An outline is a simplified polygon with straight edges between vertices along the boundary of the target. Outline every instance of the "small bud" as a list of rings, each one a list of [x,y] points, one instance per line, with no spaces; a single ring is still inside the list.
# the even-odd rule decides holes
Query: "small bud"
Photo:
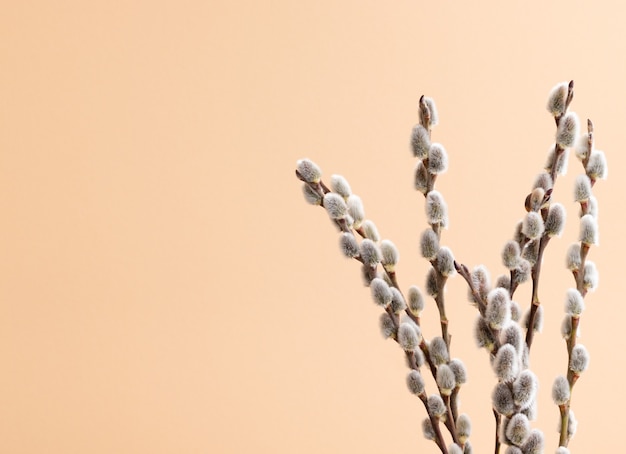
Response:
[[[584,309],[584,301],[583,297],[577,289],[569,288],[567,292],[565,307],[565,312],[575,317],[579,317]]]
[[[544,230],[544,225],[543,220],[540,214],[532,211],[527,213],[523,221],[522,232],[526,237],[530,239],[534,239],[539,238],[542,234]]]
[[[514,445],[518,446],[522,446],[528,437],[530,433],[530,423],[525,414],[517,413],[511,417],[511,418],[508,422],[506,429],[506,436]]]
[[[426,282],[425,289],[426,287],[426,292],[430,297],[436,298],[439,292],[439,287],[438,285],[436,272],[434,268],[430,268],[427,273]]]
[[[531,192],[529,202],[530,206],[529,207],[531,211],[538,211],[542,207],[545,195],[545,190],[542,188],[536,188]]]
[[[346,200],[352,193],[350,186],[348,182],[344,177],[340,175],[335,174],[331,176],[330,185],[332,191],[340,195]]]
[[[515,269],[514,279],[516,283],[520,284],[526,282],[530,277],[532,268],[530,263],[525,259],[521,259]]]
[[[596,180],[601,179],[606,179],[608,175],[608,170],[607,165],[606,158],[603,152],[598,150],[593,150],[589,158],[588,163],[586,167],[586,173],[590,179]]]
[[[422,161],[419,161],[415,168],[414,179],[414,188],[418,191],[424,194],[428,191],[428,187],[429,177],[428,172]]]
[[[596,289],[598,285],[599,277],[595,263],[589,260],[587,260],[584,267],[583,282],[583,287],[592,291]]]
[[[456,421],[457,437],[461,443],[465,443],[470,436],[472,427],[471,425],[471,421],[468,415],[463,413],[463,414],[459,415]]]
[[[521,328],[518,323],[509,323],[501,332],[501,344],[508,344],[514,347],[515,351],[519,355],[523,352],[524,338]]]
[[[498,379],[503,382],[509,382],[515,379],[519,371],[519,363],[516,350],[511,344],[505,344],[500,347],[496,355],[493,365],[494,372],[495,372]]]
[[[584,133],[586,134],[582,134],[576,142],[575,151],[576,156],[579,160],[584,161],[590,154],[592,150],[590,146],[589,137],[589,133]]]
[[[464,449],[463,454],[473,454],[473,449],[471,444],[469,440],[467,440],[464,445]]]
[[[427,401],[428,409],[429,414],[435,417],[440,418],[446,414],[446,406],[440,396],[435,394],[429,396]]]
[[[533,189],[536,188],[540,187],[546,191],[553,188],[553,182],[551,177],[549,173],[545,172],[543,172],[537,176],[533,185]]]
[[[308,184],[304,183],[302,186],[303,194],[305,198],[306,202],[312,205],[321,205],[322,201],[322,195],[310,187]]]
[[[371,294],[373,299],[376,304],[385,307],[392,302],[393,295],[391,289],[387,283],[381,278],[376,277],[371,281],[370,286]]]
[[[353,224],[355,229],[358,229],[364,221],[365,217],[364,209],[361,198],[358,196],[353,194],[349,196],[347,201],[348,213],[353,219]]]
[[[323,205],[329,215],[333,219],[340,219],[344,218],[347,214],[347,206],[344,200],[340,195],[331,192],[324,195],[323,201]]]
[[[497,288],[490,291],[487,298],[487,305],[485,315],[485,317],[491,327],[495,329],[499,329],[505,325],[510,321],[510,300],[508,292],[501,288]]]
[[[581,344],[577,344],[572,350],[570,360],[569,368],[576,374],[580,374],[586,370],[588,366],[589,360],[589,355],[585,347]]]
[[[474,268],[471,274],[472,283],[482,298],[486,299],[488,294],[491,289],[490,276],[486,266],[480,265]],[[472,299],[469,300],[472,301]]]
[[[520,244],[523,244],[526,238],[522,232],[523,225],[523,221],[519,221],[516,225],[515,231],[512,239]]]
[[[467,372],[464,363],[460,359],[456,358],[450,361],[448,365],[454,374],[455,378],[456,386],[459,386],[467,382]]]
[[[402,313],[406,308],[406,304],[402,295],[400,291],[396,287],[391,287],[392,298],[390,307],[393,313],[398,314]]]
[[[570,399],[570,386],[566,377],[560,375],[556,377],[556,378],[553,384],[552,391],[552,397],[555,404],[559,406],[567,403]]]
[[[439,388],[442,395],[450,395],[452,391],[456,385],[456,381],[455,374],[449,366],[445,364],[440,364],[437,368],[436,379],[436,383]]]
[[[397,332],[393,321],[391,317],[387,312],[383,312],[380,316],[379,321],[379,326],[382,336],[386,339],[393,336]]]
[[[389,240],[383,240],[380,245],[380,251],[382,256],[381,261],[386,271],[390,272],[394,271],[395,267],[399,260],[399,253],[395,245]]]
[[[562,447],[558,447],[555,453],[556,454],[570,454],[570,450],[568,448],[564,447],[560,446]],[[560,422],[559,424],[559,432],[560,430]]]
[[[380,257],[378,249],[375,243],[371,240],[366,238],[367,239],[362,240],[360,248],[360,256],[364,264],[374,267],[380,262]]]
[[[431,420],[429,418],[425,418],[422,422],[422,430],[424,437],[428,440],[436,440],[436,434],[432,426]]]
[[[372,240],[374,242],[378,242],[380,238],[379,235],[378,231],[374,223],[370,220],[367,220],[362,223],[361,227],[365,236],[365,238]]]
[[[427,130],[420,124],[414,125],[411,135],[411,148],[414,156],[420,159],[428,158],[428,152],[430,148],[431,144],[429,134]]]
[[[561,326],[561,334],[563,338],[567,340],[571,337],[572,325],[572,318],[570,314],[566,314],[566,315],[563,320]]]
[[[464,454],[464,452],[462,448],[458,445],[455,443],[453,443],[448,446],[448,454]]]
[[[589,214],[586,214],[580,218],[580,227],[579,240],[583,243],[587,245],[591,245],[598,244],[598,227],[596,218]]]
[[[411,370],[407,376],[406,383],[407,381],[407,386],[409,390],[412,394],[418,395],[422,394],[425,390],[425,384],[422,376],[420,372],[415,370]]]
[[[440,248],[436,256],[436,262],[437,270],[444,276],[448,276],[453,275],[455,271],[454,258],[450,249],[444,246]]]
[[[343,232],[340,237],[340,248],[344,256],[350,258],[354,258],[359,256],[359,245],[355,237],[352,233]]]
[[[588,203],[588,207],[587,214],[589,214],[593,216],[597,221],[598,217],[598,203],[596,198],[592,194],[589,198]],[[581,212],[580,216],[582,216],[584,213]]]
[[[538,258],[539,248],[539,240],[532,240],[527,242],[522,251],[521,257],[526,260],[532,265],[534,266]]]
[[[447,153],[445,149],[441,144],[437,143],[433,143],[430,148],[428,156],[428,169],[429,173],[434,174],[440,174],[445,173],[448,167],[448,158]]]
[[[436,106],[433,99],[428,97],[424,97],[423,100],[427,107],[430,114],[430,126],[433,127],[437,125],[438,123],[438,112],[436,108]]]
[[[510,416],[515,410],[515,405],[511,391],[506,383],[500,382],[495,387],[492,393],[492,404],[494,409],[500,414]]]
[[[296,169],[303,181],[310,183],[319,183],[321,176],[321,170],[315,163],[308,159],[302,159],[297,161],[297,165]]]
[[[577,176],[574,187],[574,196],[575,202],[582,202],[588,200],[592,193],[591,185],[589,177],[582,174]]]
[[[556,236],[560,236],[563,230],[565,223],[565,209],[561,203],[555,203],[550,206],[546,220],[544,226],[546,234],[551,237]]]
[[[515,322],[519,322],[520,319],[522,314],[521,309],[519,305],[520,304],[515,301],[511,301],[510,304],[511,316],[511,320]]]
[[[562,175],[563,176],[567,174],[568,165],[569,151],[570,150],[566,149],[558,156],[555,168],[558,175]]]
[[[504,452],[504,454],[523,454],[522,450],[519,448],[515,446],[511,445],[510,444]]]
[[[502,260],[503,264],[506,268],[510,270],[514,269],[517,265],[520,257],[520,249],[519,245],[516,241],[510,240],[505,245],[502,251]]]
[[[510,288],[511,283],[510,276],[510,275],[503,274],[499,276],[498,277],[495,284],[496,289],[497,288],[503,288],[508,291]]]
[[[532,429],[530,433],[522,447],[523,454],[542,454],[544,450],[544,440],[543,433],[537,429]]]
[[[413,350],[417,349],[421,340],[421,332],[418,326],[407,322],[400,323],[398,330],[398,342],[403,349],[408,352],[415,351]]]
[[[570,438],[574,436],[576,432],[578,423],[575,417],[574,413],[570,408],[568,415],[568,438]],[[559,428],[560,430],[560,426],[559,424]]]
[[[566,102],[568,91],[568,86],[566,82],[555,85],[550,92],[547,104],[547,108],[548,112],[555,117],[557,117],[565,113],[566,106]]]
[[[421,236],[420,245],[421,255],[429,261],[433,259],[436,255],[439,249],[439,240],[437,235],[430,227],[423,232]]]
[[[438,366],[447,363],[449,360],[449,354],[447,346],[445,342],[442,337],[437,336],[432,339],[429,345],[429,355],[431,360],[434,364]]]
[[[557,144],[565,148],[573,146],[579,133],[579,123],[577,115],[572,112],[568,112],[560,120],[557,130],[556,139]]]
[[[447,225],[447,206],[442,195],[437,190],[431,190],[426,197],[426,204],[425,202],[426,210],[427,222],[432,225],[435,224]]]
[[[475,326],[474,334],[476,343],[479,348],[484,347],[490,352],[495,344],[495,339],[487,321],[481,316],[478,316]]]
[[[530,370],[526,369],[521,372],[513,384],[513,396],[515,404],[523,409],[528,407],[535,401],[536,393],[537,395],[538,382],[536,377]]]
[[[419,316],[424,308],[424,298],[422,293],[417,286],[411,286],[408,291],[408,306],[410,310],[415,316]]]
[[[528,418],[531,421],[536,420],[538,412],[537,407],[537,401],[538,400],[534,399],[529,406],[521,410],[521,413],[525,414]]]
[[[538,306],[535,313],[535,317],[533,327],[534,332],[541,332],[543,324],[543,306]],[[531,310],[529,308],[525,313],[523,319],[522,325],[527,329],[529,328],[529,322]]]
[[[572,243],[568,249],[566,259],[566,264],[567,268],[571,271],[578,270],[582,262],[580,254],[580,243]]]

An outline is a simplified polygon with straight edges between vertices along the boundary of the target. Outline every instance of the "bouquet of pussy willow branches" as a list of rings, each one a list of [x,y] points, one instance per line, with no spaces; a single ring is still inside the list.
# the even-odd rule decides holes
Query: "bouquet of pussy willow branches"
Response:
[[[580,204],[578,240],[569,246],[565,262],[573,277],[572,287],[565,293],[565,314],[561,328],[568,358],[568,368],[553,381],[552,397],[560,412],[558,454],[569,454],[568,444],[576,430],[577,423],[570,405],[573,388],[589,361],[589,353],[578,341],[578,330],[587,292],[597,287],[598,275],[595,264],[588,259],[590,248],[598,243],[597,201],[592,192],[595,182],[607,176],[605,154],[594,147],[593,124],[588,120],[586,133],[580,134],[578,117],[569,108],[573,95],[573,82],[557,84],[550,93],[546,107],[556,123],[555,143],[550,148],[544,170],[537,175],[525,202],[526,213],[516,227],[514,237],[505,243],[501,253],[502,262],[507,271],[492,284],[486,267],[478,266],[472,270],[455,259],[450,248],[442,245],[442,231],[448,224],[448,210],[443,195],[434,188],[437,178],[446,171],[448,164],[447,152],[441,144],[432,141],[432,129],[439,122],[434,100],[421,96],[418,108],[419,122],[411,131],[410,148],[417,161],[414,176],[414,188],[424,195],[427,226],[420,238],[421,255],[430,263],[423,290],[414,285],[402,291],[395,273],[400,254],[391,240],[381,239],[374,223],[365,217],[363,204],[344,177],[333,174],[326,183],[318,166],[309,159],[297,161],[296,175],[303,183],[302,187],[306,202],[323,207],[340,232],[340,248],[343,255],[359,262],[364,282],[370,288],[372,299],[382,310],[379,322],[383,336],[394,340],[405,353],[409,371],[406,379],[407,387],[423,404],[426,414],[422,427],[425,438],[433,441],[443,454],[471,453],[471,421],[467,414],[459,413],[458,395],[467,378],[466,367],[460,359],[452,358],[444,293],[448,277],[457,272],[467,284],[469,300],[478,311],[474,332],[477,345],[486,350],[497,380],[491,396],[495,423],[495,454],[503,448],[505,454],[536,454],[544,452],[544,439],[541,431],[530,426],[536,415],[537,377],[528,367],[534,334],[541,330],[543,309],[538,291],[543,255],[552,237],[560,235],[565,224],[565,208],[552,200],[558,176],[566,172],[569,150],[573,149],[582,166],[573,191],[575,201]],[[428,341],[422,332],[420,319],[426,300],[424,293],[435,301],[439,314],[441,333]],[[525,310],[514,298],[518,286],[528,281],[532,284],[531,299]],[[423,374],[432,374],[437,389],[428,390]]]

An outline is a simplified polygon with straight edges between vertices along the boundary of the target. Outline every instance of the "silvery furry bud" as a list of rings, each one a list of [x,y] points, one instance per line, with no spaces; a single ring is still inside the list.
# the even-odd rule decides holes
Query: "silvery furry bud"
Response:
[[[560,236],[563,230],[565,223],[565,209],[561,203],[555,203],[550,206],[546,220],[544,225],[545,233],[551,237],[554,236]]]
[[[520,250],[519,243],[510,239],[505,245],[502,251],[502,260],[503,264],[506,268],[510,270],[514,269],[517,265],[519,260],[520,254]]]
[[[522,452],[525,454],[542,454],[544,450],[544,437],[542,432],[537,429],[532,429],[528,437],[522,447]]]
[[[429,177],[428,172],[422,161],[419,161],[415,168],[414,177],[414,188],[418,191],[424,194],[428,191],[428,187]]]
[[[343,232],[340,237],[340,247],[343,255],[349,258],[354,258],[359,256],[359,245],[354,235],[351,233]]]
[[[428,169],[429,173],[434,174],[440,174],[445,173],[448,167],[448,158],[447,153],[445,149],[441,144],[437,143],[433,143],[430,148],[428,156]]]
[[[529,370],[527,369],[521,372],[513,384],[513,396],[515,404],[523,409],[529,407],[535,399],[537,393],[538,383],[536,376]]]
[[[515,269],[516,272],[514,276],[515,283],[524,283],[530,278],[532,267],[528,260],[520,259],[516,268]]]
[[[457,437],[461,443],[465,443],[470,436],[472,427],[470,417],[466,414],[462,414],[458,416],[456,423]]]
[[[553,182],[551,177],[549,173],[545,172],[541,172],[536,178],[533,185],[533,189],[539,187],[540,187],[546,191],[553,188]]]
[[[506,289],[508,291],[510,288],[511,282],[510,275],[503,274],[499,276],[498,277],[496,281],[495,286],[495,287],[502,288]]]
[[[366,238],[362,240],[360,247],[360,256],[363,261],[363,263],[372,266],[376,266],[380,261],[380,257],[378,249],[375,243],[371,240]]]
[[[488,323],[482,316],[478,316],[475,326],[474,334],[476,343],[479,348],[483,347],[490,351],[491,351],[496,341],[490,328]]]
[[[570,358],[570,362],[569,367],[575,374],[580,374],[586,370],[588,366],[589,360],[589,355],[585,347],[581,344],[577,344],[572,350]]]
[[[392,297],[391,305],[390,307],[393,313],[398,314],[402,313],[406,308],[406,304],[402,295],[400,291],[396,287],[391,287]]]
[[[430,268],[427,273],[426,279],[426,283],[425,288],[428,295],[434,298],[436,298],[439,292],[439,286],[437,280],[437,276],[436,272],[434,268]]]
[[[589,139],[589,133],[584,133],[586,134],[582,134],[576,142],[575,151],[576,156],[579,160],[584,161],[590,155],[592,148]]]
[[[523,454],[522,450],[520,448],[513,445],[509,445],[504,452],[504,454]]]
[[[512,300],[510,303],[511,319],[511,320],[515,322],[519,322],[520,319],[522,314],[521,309],[518,302]],[[508,289],[508,286],[507,288],[504,289]]]
[[[428,260],[432,260],[436,256],[439,249],[439,239],[436,233],[430,228],[424,230],[421,236],[420,245],[421,255]]]
[[[511,391],[506,383],[500,382],[495,387],[492,393],[492,405],[495,410],[500,414],[510,416],[515,410],[515,405]]]
[[[491,289],[490,276],[488,271],[486,267],[482,265],[478,265],[472,270],[471,277],[472,283],[475,288],[480,296],[484,299],[486,299],[488,293]],[[478,301],[473,301],[473,296],[470,292],[470,301],[476,302]]]
[[[348,211],[347,206],[342,196],[335,193],[330,192],[325,194],[323,200],[323,205],[329,215],[333,219],[341,219],[346,216]]]
[[[568,249],[566,257],[566,264],[567,268],[571,271],[578,270],[582,263],[580,253],[580,243],[572,243]]]
[[[456,386],[459,386],[467,382],[467,372],[464,363],[460,359],[456,358],[450,361],[448,365],[454,374],[455,378]]]
[[[598,231],[597,220],[590,214],[586,214],[580,218],[580,227],[579,240],[583,243],[589,245],[598,244]]]
[[[453,443],[448,446],[448,454],[464,454],[464,452],[462,448],[458,445],[455,443]]]
[[[440,274],[446,277],[452,275],[455,271],[454,258],[450,249],[444,246],[439,249],[436,256],[436,266]]]
[[[592,193],[591,185],[589,177],[586,175],[581,174],[576,177],[574,188],[574,200],[577,202],[582,202],[588,200]]]
[[[413,350],[417,349],[421,340],[421,331],[418,326],[407,322],[400,323],[398,330],[398,335],[397,333],[398,342],[403,349],[408,352],[415,351]]]
[[[427,130],[420,124],[414,125],[411,135],[411,148],[414,156],[420,159],[428,158],[428,154],[431,144],[429,134]]]
[[[555,404],[559,406],[567,403],[570,399],[570,386],[566,377],[560,375],[555,378],[552,388],[552,397]]]
[[[340,175],[334,174],[331,177],[330,182],[331,190],[336,193],[340,195],[346,200],[352,193],[350,186],[346,178]]]
[[[432,426],[431,420],[429,418],[425,418],[422,422],[422,430],[424,437],[428,440],[436,440],[436,434]]]
[[[583,287],[588,289],[592,291],[596,289],[598,285],[599,277],[595,263],[587,259],[584,266],[583,281]]]
[[[302,159],[297,161],[297,165],[296,168],[299,174],[303,181],[311,183],[319,183],[321,176],[321,170],[315,163],[308,159]]]
[[[496,288],[489,292],[487,298],[487,305],[485,313],[485,317],[491,327],[495,329],[499,329],[510,321],[510,300],[508,292],[504,289],[500,288]]]
[[[438,366],[447,363],[449,360],[449,354],[447,346],[443,338],[438,336],[432,339],[429,345],[429,355],[431,360],[434,364]]]
[[[435,417],[439,418],[443,417],[446,413],[446,407],[440,395],[434,394],[428,397],[427,405],[429,414]]]
[[[447,206],[443,197],[437,190],[431,190],[426,197],[426,201],[425,205],[426,209],[427,222],[432,225],[435,224],[440,224],[443,226],[447,226]]]
[[[524,340],[524,336],[522,332],[521,327],[516,323],[510,323],[502,329],[500,336],[502,344],[509,344],[513,346],[517,354],[521,355],[523,351]]]
[[[542,207],[545,195],[545,190],[542,188],[535,188],[531,193],[529,199],[529,205],[530,210],[534,211],[538,211]]]
[[[365,220],[362,224],[361,227],[366,238],[371,240],[374,242],[378,242],[380,238],[377,228],[373,221],[369,220]]]
[[[534,266],[538,258],[539,248],[539,240],[532,240],[528,242],[523,248],[521,257],[526,260]]]
[[[449,366],[445,364],[440,364],[437,368],[436,379],[436,383],[439,388],[442,395],[450,395],[452,391],[456,385],[456,381],[455,374]]]
[[[568,438],[569,438],[573,437],[576,432],[578,423],[575,417],[574,413],[570,408],[568,415]],[[559,427],[560,429],[560,424]]]
[[[318,192],[311,188],[308,184],[304,183],[302,186],[303,194],[305,198],[306,202],[312,205],[321,205],[323,196]]]
[[[412,394],[419,395],[423,393],[425,389],[425,384],[422,376],[420,372],[415,370],[411,370],[407,376],[406,382],[409,390]]]
[[[519,370],[519,363],[516,350],[511,344],[504,344],[499,348],[493,363],[493,368],[499,380],[503,382],[509,382],[515,379]]]
[[[387,283],[381,278],[376,277],[371,281],[370,285],[370,289],[372,297],[375,303],[380,306],[385,307],[392,302],[393,295],[391,289]]]
[[[541,332],[543,324],[543,306],[539,305],[537,308],[534,321],[533,328],[535,332]],[[525,313],[523,319],[522,324],[527,330],[529,327],[531,309],[528,309]]]
[[[577,115],[572,112],[567,112],[561,119],[558,126],[556,136],[556,142],[564,148],[571,147],[574,145],[579,132],[579,123]]]
[[[380,245],[381,258],[381,262],[386,271],[390,272],[394,271],[395,267],[399,260],[399,253],[394,243],[389,240],[383,240]]]
[[[353,219],[353,224],[355,229],[358,229],[364,221],[365,217],[364,209],[362,201],[360,197],[353,194],[348,197],[347,201],[348,213]]]
[[[584,301],[583,297],[578,290],[574,288],[570,288],[567,292],[565,306],[565,312],[577,318],[581,314],[584,309]]]
[[[386,339],[394,335],[396,331],[395,325],[391,317],[387,312],[383,312],[380,316],[379,321],[379,326],[382,336]]]
[[[556,454],[570,454],[570,450],[568,448],[560,446],[561,447],[558,447],[555,453]],[[560,422],[559,424],[559,430],[560,428]]]
[[[540,214],[532,211],[527,213],[523,221],[522,228],[522,232],[527,238],[531,239],[535,239],[541,236],[544,230],[544,225],[543,220]]]
[[[589,158],[588,163],[586,167],[586,172],[589,177],[595,180],[602,179],[606,179],[608,174],[608,170],[607,165],[606,158],[603,152],[598,150],[593,150]]]
[[[408,306],[410,310],[415,316],[419,316],[424,308],[424,298],[422,293],[417,286],[411,286],[408,291]]]
[[[429,125],[431,127],[435,127],[438,123],[438,112],[435,104],[433,99],[428,97],[423,97],[423,101],[427,108],[430,116]]]
[[[563,338],[567,340],[571,337],[572,325],[572,318],[570,314],[566,314],[566,315],[563,320],[561,326],[561,334]]]
[[[522,446],[527,439],[530,433],[530,423],[525,414],[517,413],[511,417],[507,424],[506,429],[506,436],[514,445],[518,446]]]
[[[556,85],[551,89],[546,107],[549,113],[555,117],[557,117],[565,113],[566,106],[566,102],[568,91],[568,85],[565,81]]]

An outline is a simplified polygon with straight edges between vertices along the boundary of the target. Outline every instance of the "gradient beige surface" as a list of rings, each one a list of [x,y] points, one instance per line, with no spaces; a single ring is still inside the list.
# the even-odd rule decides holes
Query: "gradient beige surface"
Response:
[[[573,403],[580,424],[571,452],[611,449],[620,437],[623,375],[622,296],[625,87],[624,10],[614,2],[472,2],[372,2],[31,1],[3,3],[0,21],[0,378],[0,452],[13,454],[64,453],[326,453],[437,452],[421,435],[422,407],[405,389],[402,353],[378,335],[376,310],[360,280],[358,266],[339,257],[336,232],[322,211],[305,205],[292,171],[298,157],[314,158],[327,174],[345,174],[384,236],[400,246],[400,283],[422,285],[426,264],[418,256],[417,240],[424,225],[422,198],[411,189],[413,161],[406,147],[419,94],[436,99],[442,121],[433,134],[450,152],[450,170],[438,183],[450,206],[451,227],[443,239],[466,265],[487,264],[494,276],[501,272],[499,250],[523,212],[522,202],[552,140],[553,124],[543,105],[554,83],[575,78],[576,96],[571,109],[596,123],[597,147],[606,151],[612,171],[595,189],[601,205],[601,247],[590,252],[601,273],[600,289],[589,296],[580,337],[592,354],[591,368],[576,387]],[[565,369],[565,349],[559,333],[563,296],[572,279],[562,267],[564,250],[577,233],[571,187],[579,165],[572,160],[568,176],[559,181],[556,198],[567,206],[570,221],[566,233],[549,247],[541,293],[547,309],[544,332],[537,338],[531,364],[541,378],[539,427],[547,433],[547,453],[556,447],[556,410],[550,400],[551,379]],[[485,354],[475,348],[471,335],[475,311],[466,303],[464,283],[457,276],[448,287],[454,354],[467,362],[471,380],[462,394],[462,409],[474,420],[474,452],[492,452],[492,418],[488,396],[494,380]],[[433,323],[425,328],[431,337],[437,330]],[[519,296],[527,303],[528,287]]]

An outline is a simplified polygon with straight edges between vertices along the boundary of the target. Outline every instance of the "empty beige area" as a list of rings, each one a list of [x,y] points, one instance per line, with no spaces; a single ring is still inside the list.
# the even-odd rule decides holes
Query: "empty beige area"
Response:
[[[600,246],[589,253],[600,271],[600,287],[588,296],[579,339],[591,353],[590,369],[577,383],[572,402],[580,427],[570,446],[575,453],[612,450],[620,435],[623,363],[622,308],[624,163],[625,71],[624,9],[611,2],[557,2],[273,1],[36,1],[5,2],[0,17],[0,400],[0,452],[13,454],[126,453],[324,453],[438,452],[421,434],[422,405],[406,391],[403,352],[391,341],[383,341],[377,329],[378,311],[361,281],[358,264],[340,257],[336,231],[321,209],[305,205],[294,170],[297,158],[310,157],[322,167],[326,179],[334,172],[347,177],[383,236],[400,248],[398,275],[401,286],[423,285],[427,263],[419,257],[418,238],[425,225],[423,197],[411,188],[415,162],[407,146],[420,94],[435,98],[441,119],[432,136],[449,150],[450,169],[437,183],[450,208],[450,226],[442,239],[467,266],[486,264],[494,277],[503,272],[499,252],[524,213],[523,202],[554,138],[554,123],[544,106],[553,84],[574,78],[577,90],[571,109],[596,124],[597,147],[606,152],[611,173],[593,189],[600,203]],[[546,432],[548,454],[556,448],[558,411],[549,398],[552,379],[566,369],[565,345],[559,334],[565,294],[574,282],[564,266],[565,249],[579,234],[571,187],[581,165],[571,158],[568,175],[559,180],[553,197],[568,209],[568,228],[547,248],[540,294],[546,310],[544,328],[536,339],[530,363],[540,378],[540,415],[534,426]],[[465,284],[458,275],[450,280],[447,293],[453,354],[469,366],[469,382],[461,393],[461,409],[472,417],[474,453],[492,452],[493,420],[489,395],[495,380],[486,354],[475,346],[472,335],[475,311],[467,302]],[[429,300],[423,322],[426,336],[437,335],[436,310]],[[518,292],[520,304],[528,306],[529,285]]]

